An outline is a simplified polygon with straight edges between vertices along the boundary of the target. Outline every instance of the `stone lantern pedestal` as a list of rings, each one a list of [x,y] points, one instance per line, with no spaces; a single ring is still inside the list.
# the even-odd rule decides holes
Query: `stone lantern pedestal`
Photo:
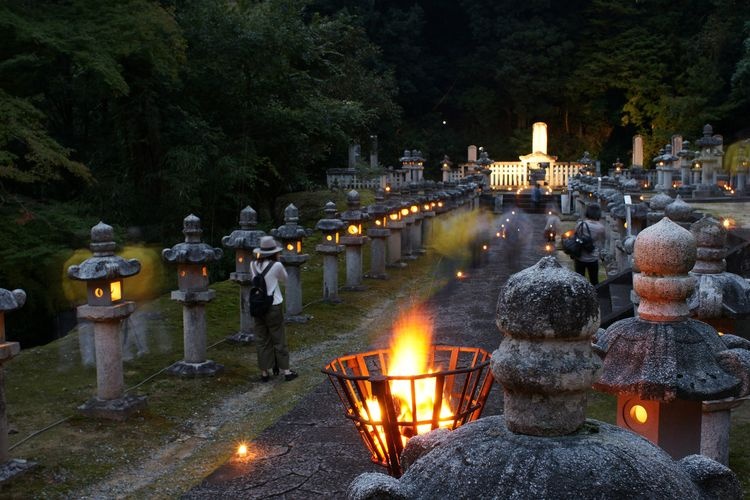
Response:
[[[240,213],[240,229],[234,231],[229,235],[222,238],[222,245],[229,248],[235,249],[235,255],[236,270],[230,274],[230,280],[236,282],[240,287],[240,330],[226,338],[230,342],[241,344],[249,344],[253,342],[254,338],[253,328],[254,324],[249,305],[249,294],[252,283],[252,274],[250,270],[250,263],[253,259],[252,250],[258,246],[261,237],[265,236],[265,232],[253,229],[257,224],[257,212],[248,205]]]
[[[140,272],[140,264],[136,259],[126,260],[114,254],[115,245],[113,228],[101,222],[91,229],[91,250],[94,255],[77,266],[68,267],[68,275],[71,279],[87,281],[88,303],[77,308],[77,315],[79,319],[92,322],[94,331],[97,375],[97,394],[77,409],[86,416],[116,420],[125,420],[133,413],[146,407],[146,396],[125,395],[120,324],[129,317],[135,309],[135,303],[131,301],[124,301],[122,291],[122,278],[132,276]]]
[[[397,218],[395,220],[389,217],[388,225],[390,232],[390,234],[387,239],[387,266],[393,268],[401,268],[406,267],[406,263],[403,262],[401,253],[402,243],[402,234],[405,228],[405,223]]]
[[[299,221],[298,210],[295,205],[291,204],[285,208],[285,224],[272,231],[272,235],[281,241],[283,249],[280,256],[280,260],[284,266],[287,273],[287,280],[285,290],[285,322],[304,323],[310,319],[309,315],[303,314],[302,293],[300,267],[309,260],[309,256],[302,253],[302,241],[306,236],[306,231],[296,223]]]
[[[414,260],[417,258],[413,251],[413,230],[415,219],[409,211],[408,206],[404,209],[402,209],[402,216],[406,210],[407,214],[402,217],[402,221],[404,224],[404,228],[401,234],[401,260]]]
[[[0,288],[0,482],[11,478],[33,467],[35,463],[11,458],[9,453],[8,426],[5,391],[5,363],[20,353],[20,343],[7,341],[5,335],[5,313],[15,310],[23,306],[27,297],[23,290],[17,289],[12,291]]]
[[[183,234],[185,234],[185,241],[162,251],[162,257],[166,262],[178,265],[178,282],[179,290],[171,291],[171,299],[183,304],[183,325],[184,359],[175,363],[167,369],[167,373],[186,378],[192,377],[213,376],[223,371],[224,366],[206,358],[206,326],[205,305],[215,298],[215,291],[208,288],[208,275],[207,264],[220,259],[224,252],[219,248],[214,248],[200,241],[202,231],[199,218],[191,214],[184,219]]]

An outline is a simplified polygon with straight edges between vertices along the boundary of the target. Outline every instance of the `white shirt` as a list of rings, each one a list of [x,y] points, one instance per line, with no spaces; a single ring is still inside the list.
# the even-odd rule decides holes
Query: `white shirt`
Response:
[[[286,282],[287,278],[287,273],[283,265],[279,262],[271,260],[266,260],[262,261],[252,261],[250,266],[253,277],[262,273],[264,269],[270,265],[273,266],[265,275],[264,277],[269,295],[273,294],[273,305],[277,305],[283,303],[283,297],[279,286],[279,282]]]

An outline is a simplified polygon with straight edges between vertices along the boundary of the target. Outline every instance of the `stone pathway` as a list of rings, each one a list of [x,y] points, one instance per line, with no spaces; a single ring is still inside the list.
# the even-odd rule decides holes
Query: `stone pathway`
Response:
[[[289,499],[342,498],[353,478],[364,472],[385,472],[384,468],[370,462],[369,455],[354,426],[343,414],[343,407],[330,383],[321,375],[321,383],[292,410],[263,432],[249,446],[250,458],[230,460],[182,497],[186,499],[231,498]],[[500,335],[495,325],[495,307],[500,288],[511,274],[536,263],[544,254],[543,228],[545,219],[543,215],[516,214],[511,225],[516,231],[514,237],[505,240],[493,238],[484,263],[479,268],[466,270],[468,277],[460,281],[454,280],[431,297],[426,304],[434,323],[434,343],[480,347],[492,353],[499,345]],[[502,413],[502,392],[496,384],[490,394],[484,416]],[[389,338],[385,333],[372,347],[379,348],[388,346]],[[496,218],[497,226],[506,219],[506,215]]]

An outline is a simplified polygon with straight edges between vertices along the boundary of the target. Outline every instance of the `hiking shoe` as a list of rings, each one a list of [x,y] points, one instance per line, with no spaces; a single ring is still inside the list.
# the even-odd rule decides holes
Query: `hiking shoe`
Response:
[[[298,373],[294,371],[292,371],[289,373],[284,375],[285,382],[286,381],[290,381],[298,377]]]

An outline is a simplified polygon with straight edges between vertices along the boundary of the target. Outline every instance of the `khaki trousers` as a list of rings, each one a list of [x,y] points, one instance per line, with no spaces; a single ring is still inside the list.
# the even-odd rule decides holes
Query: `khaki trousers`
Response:
[[[268,313],[262,317],[254,317],[254,325],[256,341],[256,347],[258,359],[258,364],[261,371],[270,371],[276,365],[282,371],[289,369],[289,354],[285,335],[283,309],[282,304],[272,306]]]

